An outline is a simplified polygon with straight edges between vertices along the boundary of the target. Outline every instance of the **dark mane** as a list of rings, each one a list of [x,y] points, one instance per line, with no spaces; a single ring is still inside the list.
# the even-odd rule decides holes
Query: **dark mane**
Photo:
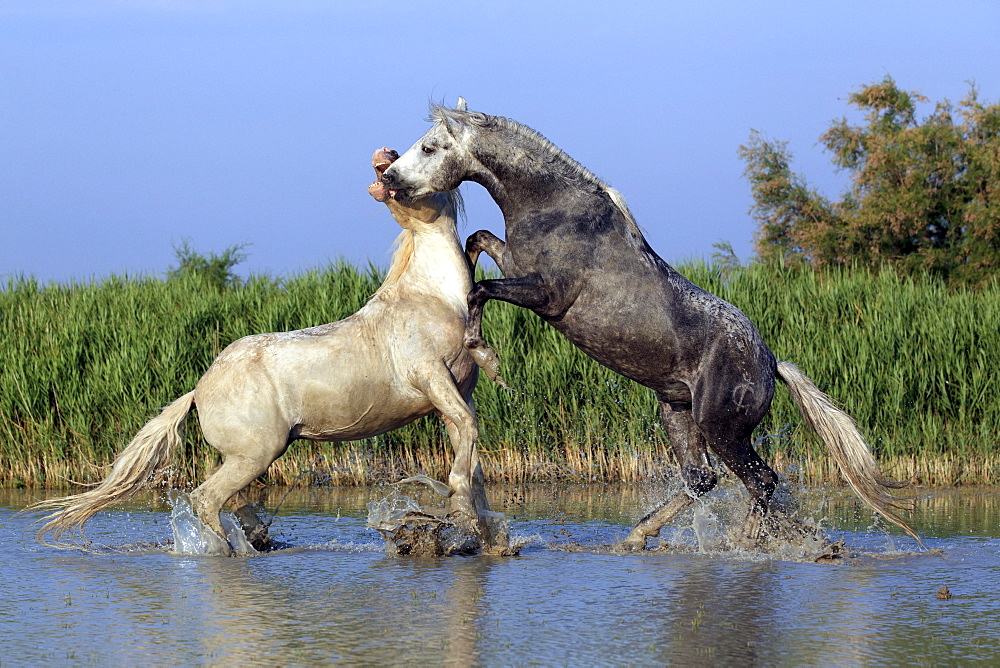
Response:
[[[537,131],[523,124],[508,118],[488,115],[480,112],[449,109],[437,104],[432,104],[429,120],[436,123],[444,123],[448,120],[489,130],[503,134],[515,140],[522,140],[517,143],[523,147],[529,147],[537,153],[536,157],[541,161],[557,164],[565,169],[568,176],[574,180],[586,182],[604,190],[609,186],[589,170],[567,154]]]
[[[530,148],[533,152],[533,156],[541,162],[547,162],[560,167],[559,173],[570,181],[588,184],[599,190],[606,191],[616,206],[620,209],[630,226],[637,232],[641,232],[621,193],[609,185],[546,138],[542,134],[526,125],[505,117],[488,115],[481,112],[450,109],[435,103],[431,103],[428,121],[438,124],[453,122],[474,126],[502,134],[511,138],[513,142],[524,148]]]

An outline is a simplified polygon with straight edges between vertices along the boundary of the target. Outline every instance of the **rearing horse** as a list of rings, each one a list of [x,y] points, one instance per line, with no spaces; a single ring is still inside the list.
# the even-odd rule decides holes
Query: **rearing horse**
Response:
[[[403,426],[433,412],[442,417],[455,454],[447,485],[419,475],[406,481],[429,483],[438,492],[449,497],[454,522],[475,533],[489,552],[509,553],[505,528],[489,510],[477,448],[478,428],[472,395],[479,371],[462,344],[467,315],[466,298],[473,278],[455,226],[461,202],[456,193],[435,195],[402,203],[389,199],[380,180],[369,186],[369,193],[386,206],[403,230],[389,270],[380,288],[357,313],[336,322],[289,332],[254,334],[233,342],[222,351],[191,392],[181,396],[145,425],[116,459],[110,473],[99,485],[80,494],[41,501],[33,507],[55,510],[37,532],[40,541],[50,532],[57,546],[73,546],[59,537],[73,528],[79,528],[98,511],[136,495],[155,472],[169,463],[183,440],[180,428],[195,405],[204,439],[225,457],[224,463],[190,494],[193,509],[210,530],[202,534],[217,554],[232,552],[219,516],[222,506],[269,467],[295,440],[346,441],[371,437]],[[250,538],[266,528],[248,507],[239,518]],[[398,155],[385,147],[374,154],[371,164],[379,175]]]
[[[483,250],[495,261],[505,278],[477,282],[470,293],[465,345],[490,376],[497,378],[497,359],[480,336],[484,302],[494,298],[530,309],[601,364],[652,389],[658,398],[662,420],[686,487],[642,519],[624,540],[626,548],[641,549],[676,514],[715,486],[718,478],[707,457],[709,448],[742,480],[750,495],[750,510],[735,542],[743,548],[756,545],[778,477],[752,448],[751,433],[770,408],[776,376],[787,385],[798,407],[828,447],[851,486],[875,510],[919,541],[917,534],[889,509],[908,507],[886,489],[903,485],[883,478],[871,452],[849,416],[841,411],[792,364],[777,361],[750,320],[738,308],[692,284],[649,247],[621,195],[536,132],[510,119],[468,111],[462,98],[455,110],[431,105],[432,128],[382,175],[391,196],[403,201],[453,189],[466,180],[483,185],[504,213],[507,243],[485,230],[470,235],[465,248],[473,264]]]

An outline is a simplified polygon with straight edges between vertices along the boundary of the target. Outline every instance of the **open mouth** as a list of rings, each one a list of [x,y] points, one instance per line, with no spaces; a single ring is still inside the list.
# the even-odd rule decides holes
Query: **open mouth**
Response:
[[[388,189],[381,179],[383,174],[393,162],[399,158],[399,153],[386,147],[384,147],[374,152],[372,159],[372,165],[376,172],[378,179],[368,186],[368,190],[372,197],[378,201],[383,202],[390,198],[397,199],[398,190]]]

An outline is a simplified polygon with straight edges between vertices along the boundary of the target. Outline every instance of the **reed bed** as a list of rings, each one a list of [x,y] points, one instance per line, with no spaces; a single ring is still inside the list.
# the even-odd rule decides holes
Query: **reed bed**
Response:
[[[27,278],[11,278],[0,295],[0,486],[59,486],[101,479],[115,454],[158,409],[190,389],[225,345],[246,334],[295,329],[340,319],[357,310],[380,284],[381,270],[341,263],[283,278],[260,276],[222,290],[196,277],[114,277],[99,281],[45,285]],[[727,269],[694,261],[678,268],[691,279],[746,311],[780,359],[792,361],[855,417],[889,475],[928,484],[992,484],[999,480],[1000,376],[994,369],[1000,357],[1000,284],[995,281],[975,291],[951,288],[930,277],[904,278],[890,271],[846,270],[823,272],[763,264]],[[528,311],[492,301],[486,308],[485,335],[500,354],[510,393],[483,378],[476,391],[484,467],[491,482],[565,481],[635,482],[673,475],[668,445],[658,422],[656,400],[649,391],[597,365]],[[450,448],[439,421],[430,417],[379,438],[340,444],[296,443],[267,473],[269,483],[288,484],[308,472],[314,479],[342,485],[390,481],[420,471],[440,478],[450,466]],[[756,433],[758,450],[783,473],[809,483],[838,481],[837,471],[779,386],[772,412]],[[178,479],[199,479],[219,461],[192,421],[171,475]]]

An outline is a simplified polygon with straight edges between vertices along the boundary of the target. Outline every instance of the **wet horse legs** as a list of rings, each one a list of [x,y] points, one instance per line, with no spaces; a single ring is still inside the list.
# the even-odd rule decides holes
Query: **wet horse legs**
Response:
[[[663,421],[685,485],[684,489],[643,518],[630,533],[621,546],[627,549],[644,549],[647,537],[658,535],[661,528],[700,496],[708,492],[716,485],[717,477],[708,460],[707,453],[709,447],[744,484],[750,496],[750,507],[746,518],[734,540],[735,546],[747,550],[756,546],[771,497],[777,485],[778,477],[753,449],[748,435],[732,436],[737,427],[731,424],[709,422],[699,425],[695,422],[689,404],[671,404],[661,401],[660,405]]]
[[[234,494],[226,504],[239,522],[249,543],[258,551],[267,551],[273,546],[269,536],[268,524],[262,521],[253,508],[245,493],[249,491],[249,485]],[[220,469],[222,464],[209,471],[209,477],[215,474]]]
[[[454,459],[447,486],[422,476],[411,477],[402,482],[423,482],[449,497],[452,514],[464,516],[486,549],[506,547],[508,540],[501,527],[494,526],[485,490],[483,474],[476,445],[478,438],[478,424],[471,397],[467,399],[463,397],[456,386],[449,370],[442,365],[434,370],[428,370],[425,375],[426,385],[422,388],[443,420],[454,452]]]
[[[736,442],[727,441],[716,444],[712,449],[733,473],[742,481],[750,496],[750,506],[744,523],[734,540],[735,545],[742,549],[752,549],[756,546],[760,537],[764,519],[769,509],[770,501],[778,482],[778,476],[759,456],[753,448],[748,436]]]
[[[647,537],[658,536],[661,528],[700,496],[708,492],[716,485],[717,477],[708,460],[706,439],[693,420],[690,403],[670,403],[660,399],[661,417],[684,482],[684,489],[679,492],[641,519],[622,543],[623,548],[631,550],[641,550],[645,548]]]
[[[232,551],[221,523],[219,514],[223,506],[255,479],[266,471],[273,458],[253,458],[245,455],[230,454],[219,469],[190,494],[192,507],[199,519],[211,529],[221,541],[217,549],[227,555]],[[255,521],[260,524],[252,510],[246,508]],[[247,514],[240,518],[241,524],[250,519]]]

